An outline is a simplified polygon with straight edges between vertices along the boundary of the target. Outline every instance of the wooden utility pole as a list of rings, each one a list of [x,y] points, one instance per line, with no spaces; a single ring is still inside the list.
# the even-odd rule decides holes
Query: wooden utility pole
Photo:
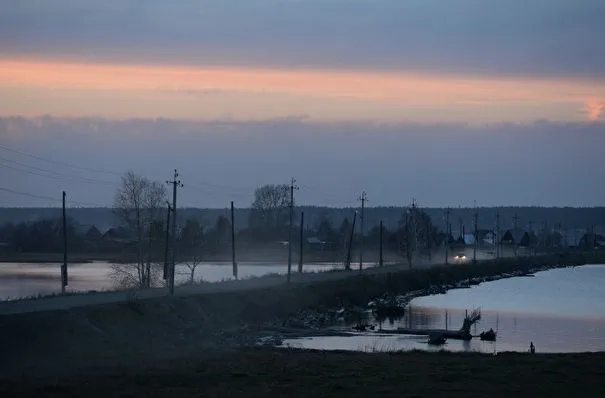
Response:
[[[445,264],[448,265],[449,263],[449,249],[450,231],[449,222],[450,212],[450,208],[448,207],[446,211],[446,216],[445,223],[446,221],[445,229],[446,233],[445,244]]]
[[[380,241],[379,254],[379,265],[381,268],[384,264],[383,253],[383,222],[384,221],[380,220],[380,232],[379,237]]]
[[[169,271],[169,289],[170,295],[174,295],[175,270],[176,256],[176,223],[177,215],[176,211],[177,205],[177,187],[184,187],[180,180],[177,179],[179,175],[177,170],[175,168],[173,179],[172,181],[167,181],[167,184],[171,184],[173,187],[173,196],[172,211],[173,215],[172,226],[172,262]]]
[[[358,199],[361,203],[360,226],[360,235],[359,258],[359,270],[361,271],[363,267],[363,256],[364,242],[363,244],[364,238],[364,230],[365,208],[365,203],[367,200],[367,195],[364,190],[361,195]]]
[[[299,255],[298,272],[301,273],[303,272],[303,255],[304,241],[303,237],[304,233],[304,212],[301,212],[300,227],[299,249]]]
[[[347,249],[347,255],[346,260],[345,267],[346,271],[351,269],[351,264],[352,248],[355,229],[355,225],[358,211],[357,213],[357,210],[354,214],[351,230],[349,238],[349,241]]]
[[[150,289],[151,281],[151,263],[152,257],[151,253],[152,249],[152,227],[153,225],[151,221],[148,224],[148,252],[146,268],[145,275],[145,286]]]
[[[473,263],[477,263],[476,255],[477,257],[477,251],[479,243],[478,224],[478,214],[476,209],[476,205],[475,204],[474,223],[474,237],[473,258]]]
[[[529,253],[530,257],[533,253],[533,222],[530,220],[528,224],[528,230],[529,228],[528,235],[528,239]]]
[[[512,236],[513,240],[514,256],[517,257],[518,255],[518,248],[519,242],[517,242],[514,236]],[[518,217],[517,213],[514,214],[513,221],[515,231],[518,225]]]
[[[170,246],[169,239],[170,241],[170,233],[171,207],[170,203],[167,202],[167,216],[165,236],[165,247],[164,260],[163,279],[167,281],[169,274],[169,264],[168,262]]]
[[[231,226],[232,260],[232,266],[233,276],[237,281],[238,277],[238,269],[236,260],[235,243],[235,231],[234,208],[234,203],[235,202],[231,201]]]
[[[62,212],[63,246],[64,251],[63,260],[63,264],[61,268],[61,290],[62,294],[65,294],[65,289],[68,284],[67,263],[67,235],[66,212],[66,193],[64,190],[62,193]]]
[[[291,180],[290,189],[289,218],[289,228],[288,251],[288,259],[287,280],[289,284],[291,280],[292,253],[292,249],[293,227],[294,205],[294,190],[299,188],[295,185],[296,181],[293,177]]]
[[[497,210],[496,219],[496,242],[495,240],[496,248],[496,258],[499,260],[501,253],[500,254],[501,244],[501,238],[500,233],[501,235],[500,228],[500,214],[499,210]]]

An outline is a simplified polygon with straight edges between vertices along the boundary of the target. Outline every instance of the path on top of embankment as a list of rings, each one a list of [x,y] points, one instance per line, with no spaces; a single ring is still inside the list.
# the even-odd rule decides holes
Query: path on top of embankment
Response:
[[[59,295],[34,299],[28,299],[0,302],[0,316],[4,315],[61,310],[66,310],[74,308],[123,302],[135,299],[142,300],[165,297],[170,297],[167,287],[146,289],[98,292],[86,292],[71,294],[63,296]],[[288,285],[287,275],[269,275],[255,278],[191,285],[176,286],[174,294],[178,297],[256,290]],[[335,270],[320,272],[299,273],[294,271],[291,275],[291,284],[310,284],[340,280],[360,275],[377,275],[411,270],[407,264],[395,264],[365,268],[361,271],[353,264],[351,270]],[[440,261],[434,261],[415,264],[412,270],[423,269],[446,265]],[[478,260],[479,264],[484,263],[489,264],[492,260]],[[512,259],[508,255],[501,258]],[[455,266],[460,264],[450,264]]]
[[[86,306],[125,302],[134,298],[142,300],[169,296],[168,288],[152,288],[152,289],[80,293],[63,296],[53,296],[34,299],[29,299],[0,302],[0,316],[4,315],[69,309]],[[287,284],[287,275],[269,275],[256,278],[245,279],[195,285],[184,285],[175,287],[174,295],[180,297],[219,293],[247,291],[274,287]],[[406,265],[397,264],[380,267],[372,267],[360,271],[354,267],[350,270],[330,271],[311,273],[304,273],[292,272],[291,277],[291,283],[298,284],[309,284],[343,279],[358,275],[373,275],[404,271],[410,268]],[[413,269],[425,268],[443,264],[439,263],[417,265]]]

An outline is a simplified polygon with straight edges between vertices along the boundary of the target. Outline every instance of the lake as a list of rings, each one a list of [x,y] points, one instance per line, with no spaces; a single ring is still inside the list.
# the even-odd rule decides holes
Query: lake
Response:
[[[14,299],[32,296],[57,293],[61,292],[60,277],[60,264],[47,263],[43,264],[31,263],[0,263],[0,300]],[[68,269],[69,281],[67,292],[77,292],[111,290],[114,286],[109,276],[111,271],[111,264],[106,262],[94,262],[79,264],[70,264]],[[195,269],[195,280],[203,280],[209,282],[219,282],[225,280],[232,280],[232,264],[228,262],[220,263],[202,263]],[[238,264],[238,273],[239,279],[243,279],[271,274],[287,275],[287,264],[279,264],[243,262]],[[304,264],[303,272],[320,272],[344,267],[342,263],[322,263],[320,264]],[[189,281],[190,272],[186,265],[177,263],[175,278],[177,284]],[[292,263],[292,272],[297,272],[297,263]],[[374,267],[375,263],[364,263],[364,267]]]
[[[476,335],[491,328],[498,331],[498,342],[482,342],[477,337],[468,342],[450,340],[442,347],[428,346],[425,336],[361,334],[350,337],[319,337],[285,340],[283,345],[287,347],[333,350],[387,351],[420,349],[427,350],[472,351],[491,353],[507,351],[527,352],[533,340],[538,352],[586,352],[605,351],[605,265],[587,265],[580,267],[561,268],[537,273],[532,277],[522,277],[503,279],[474,286],[470,288],[450,290],[446,294],[415,298],[410,304],[403,319],[382,322],[382,329],[411,328],[440,328],[459,329],[466,311],[481,307],[482,319],[471,331]]]

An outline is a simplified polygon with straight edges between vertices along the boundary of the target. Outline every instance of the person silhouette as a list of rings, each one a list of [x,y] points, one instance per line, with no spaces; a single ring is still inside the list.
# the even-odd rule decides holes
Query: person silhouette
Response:
[[[530,342],[530,352],[531,354],[535,354],[535,347],[533,343],[533,342],[534,341]]]

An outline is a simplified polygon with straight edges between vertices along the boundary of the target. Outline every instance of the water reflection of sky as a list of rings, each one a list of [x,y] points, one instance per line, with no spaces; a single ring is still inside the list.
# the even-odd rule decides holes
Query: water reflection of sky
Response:
[[[536,273],[534,277],[508,278],[478,285],[468,289],[449,290],[446,294],[426,297],[417,298],[411,304],[415,306],[434,307],[456,309],[467,309],[480,307],[485,311],[493,311],[519,313],[549,314],[553,316],[605,318],[605,265],[588,265],[583,267],[565,268],[557,269]]]
[[[56,293],[60,292],[60,264],[14,263],[0,263],[0,300]],[[69,264],[69,280],[68,291],[88,291],[95,290],[99,291],[113,289],[114,286],[109,276],[112,266],[104,261],[80,264]],[[195,269],[195,281],[203,280],[209,282],[217,282],[233,279],[231,262],[223,263],[202,263]],[[243,279],[271,274],[287,274],[287,264],[239,263],[238,268],[239,279]],[[343,267],[343,263],[323,263],[321,264],[304,264],[303,272],[320,272]],[[177,264],[175,277],[177,284],[187,281],[190,276],[190,272],[186,265]],[[297,264],[292,264],[292,271],[297,273]],[[372,263],[366,263],[365,267],[376,266]]]
[[[540,352],[568,352],[605,351],[605,265],[599,265],[553,270],[539,273],[534,277],[514,278],[486,283],[467,289],[454,290],[442,295],[414,299],[403,318],[397,320],[383,321],[381,327],[386,330],[400,328],[419,328],[460,329],[466,310],[481,307],[483,320],[470,330],[474,335],[492,328],[498,332],[498,341],[494,343],[474,339],[468,343],[449,339],[444,347],[431,347],[426,344],[426,337],[421,336],[383,335],[359,335],[352,337],[323,337],[285,341],[287,345],[304,348],[358,350],[369,351],[379,350],[444,349],[452,351],[478,351],[488,353],[507,351],[526,352],[532,340]]]

